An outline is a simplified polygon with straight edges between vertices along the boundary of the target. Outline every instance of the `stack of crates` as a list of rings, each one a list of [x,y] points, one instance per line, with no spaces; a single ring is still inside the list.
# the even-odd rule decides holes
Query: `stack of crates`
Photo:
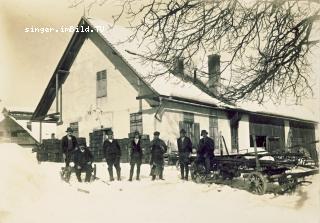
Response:
[[[103,131],[93,131],[93,132],[89,134],[90,140],[90,149],[94,157],[94,161],[96,162],[100,162],[104,158],[103,147],[103,138],[104,136]]]
[[[128,138],[123,138],[125,139],[118,139],[119,144],[121,149],[121,157],[120,161],[123,163],[128,163],[130,159],[129,158],[129,142],[130,142]]]
[[[61,140],[57,139],[44,139],[42,142],[42,147],[44,152],[47,153],[48,161],[53,162],[61,162],[63,161],[61,147]]]

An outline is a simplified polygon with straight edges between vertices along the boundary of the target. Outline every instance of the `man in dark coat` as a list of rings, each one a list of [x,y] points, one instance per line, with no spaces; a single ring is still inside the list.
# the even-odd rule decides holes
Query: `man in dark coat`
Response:
[[[162,140],[159,138],[160,132],[156,131],[155,133],[154,131],[154,139],[152,140],[150,145],[151,149],[151,159],[150,164],[152,165],[151,174],[152,176],[152,180],[155,180],[157,174],[158,176],[159,174],[159,179],[164,180],[163,178],[164,158],[164,153],[166,153],[167,149],[167,147],[163,140]]]
[[[188,180],[189,168],[189,158],[192,152],[192,143],[189,137],[186,136],[186,131],[183,129],[181,129],[180,132],[180,138],[177,139],[178,151],[180,167],[181,175],[181,179],[184,180]]]
[[[65,164],[66,162],[66,167],[69,167],[69,164],[72,158],[74,152],[78,147],[78,143],[76,137],[72,135],[73,131],[74,130],[70,127],[68,127],[66,133],[67,131],[67,135],[64,136],[61,141],[61,149],[64,156]]]
[[[89,149],[86,146],[82,145],[81,144],[80,149],[79,149],[74,152],[74,156],[75,170],[78,181],[81,182],[81,172],[83,171],[86,173],[85,182],[90,182],[92,172],[92,168],[93,156]]]
[[[208,135],[208,133],[206,130],[202,130],[201,133],[202,139],[200,139],[199,146],[198,154],[201,160],[203,160],[205,166],[206,172],[206,173],[210,173],[211,161],[214,156],[214,152],[215,146],[213,139],[212,139],[206,135]]]
[[[133,174],[134,170],[134,166],[137,165],[137,167],[136,180],[140,180],[139,176],[140,174],[140,167],[142,163],[142,151],[141,144],[140,135],[138,131],[136,131],[134,135],[134,140],[133,138],[130,142],[130,151],[129,149],[130,155],[130,174],[129,181],[132,181]]]
[[[120,181],[121,179],[121,171],[120,164],[121,150],[120,146],[117,140],[115,139],[114,138],[112,129],[107,132],[107,138],[104,142],[103,146],[103,150],[106,162],[107,162],[109,175],[110,177],[110,181],[114,181],[113,172],[113,165],[116,169],[117,175],[117,180]]]

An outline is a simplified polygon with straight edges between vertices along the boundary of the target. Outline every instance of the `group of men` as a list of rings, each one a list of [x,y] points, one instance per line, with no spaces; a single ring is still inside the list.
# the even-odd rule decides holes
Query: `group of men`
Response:
[[[91,177],[92,169],[93,156],[89,149],[84,145],[78,146],[76,138],[72,135],[73,129],[69,127],[66,132],[68,133],[61,139],[61,145],[64,156],[66,167],[69,167],[72,156],[75,166],[75,170],[78,181],[81,182],[81,171],[86,173],[85,181],[89,182]],[[110,181],[114,181],[113,166],[116,170],[117,180],[121,181],[121,168],[120,166],[121,150],[118,140],[114,138],[113,130],[108,130],[106,134],[107,136],[103,144],[104,160],[108,166],[108,170]],[[164,180],[163,176],[164,164],[164,155],[167,151],[167,146],[164,141],[160,137],[160,132],[155,131],[153,140],[150,142],[151,156],[150,162],[151,168],[150,175],[154,181],[158,176],[159,179]],[[178,153],[182,180],[188,180],[189,172],[189,165],[193,147],[194,147],[190,138],[186,136],[186,131],[182,128],[180,131],[180,137],[177,139]],[[129,181],[133,180],[134,169],[136,165],[136,180],[140,180],[140,168],[142,163],[143,153],[141,145],[141,138],[140,134],[137,130],[134,134],[134,138],[129,142],[130,170]],[[200,161],[204,163],[207,172],[210,172],[211,161],[214,155],[214,141],[208,136],[208,132],[205,130],[201,130],[201,137],[198,147],[197,154]]]

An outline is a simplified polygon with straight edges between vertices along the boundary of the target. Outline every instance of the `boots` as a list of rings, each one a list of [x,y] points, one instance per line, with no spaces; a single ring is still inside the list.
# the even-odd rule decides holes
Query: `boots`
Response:
[[[121,172],[120,168],[118,169],[117,170],[117,180],[120,181],[121,181]]]
[[[159,177],[160,180],[164,180],[163,175],[163,170],[161,170]]]
[[[130,173],[129,181],[132,181],[133,173],[134,169],[133,171],[133,166],[131,164]]]
[[[110,168],[108,168],[109,175],[110,179],[110,181],[114,181],[113,172],[112,167]]]
[[[137,165],[137,171],[136,180],[140,180],[139,175],[140,177],[140,165]]]
[[[189,169],[189,167],[187,165],[186,167],[185,170],[186,168],[186,173],[185,180],[188,181]]]
[[[181,179],[184,180],[184,166],[182,165],[180,165]]]

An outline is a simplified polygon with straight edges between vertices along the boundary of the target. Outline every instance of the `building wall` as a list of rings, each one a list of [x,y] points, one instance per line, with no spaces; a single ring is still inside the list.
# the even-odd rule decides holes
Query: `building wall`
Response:
[[[239,120],[238,138],[239,147],[239,151],[244,150],[248,150],[250,147],[250,140],[249,123],[249,115],[243,114],[240,121]]]
[[[86,40],[79,53],[70,71],[70,73],[66,81],[63,85],[63,94],[62,98],[63,106],[63,116],[62,114],[63,124],[58,126],[57,136],[60,138],[65,135],[65,131],[71,122],[79,122],[79,137],[86,137],[89,141],[89,134],[93,129],[108,128],[113,128],[114,133],[116,138],[123,138],[127,137],[130,130],[130,113],[139,112],[139,102],[136,98],[138,93],[128,82],[116,68],[90,40]],[[102,98],[96,98],[96,72],[107,69],[107,96]],[[148,108],[148,105],[143,100],[143,108]],[[53,107],[56,105],[53,102]]]

